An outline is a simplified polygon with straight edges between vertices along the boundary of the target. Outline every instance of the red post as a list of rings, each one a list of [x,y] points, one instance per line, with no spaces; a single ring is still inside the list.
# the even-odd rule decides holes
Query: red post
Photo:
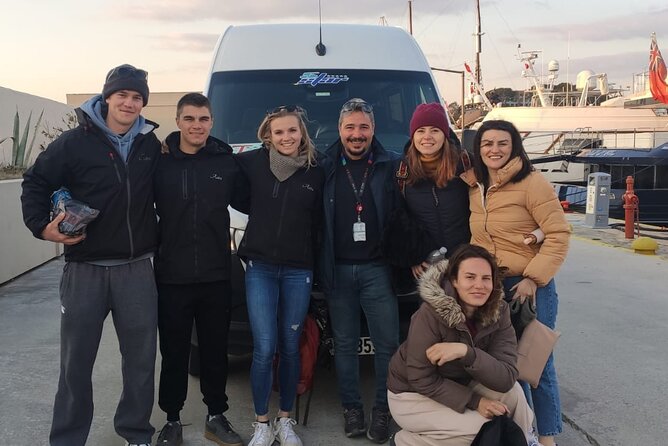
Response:
[[[627,176],[626,182],[627,186],[626,193],[622,195],[623,207],[625,211],[625,239],[634,239],[634,222],[639,203],[638,197],[634,194],[634,180],[632,176]]]

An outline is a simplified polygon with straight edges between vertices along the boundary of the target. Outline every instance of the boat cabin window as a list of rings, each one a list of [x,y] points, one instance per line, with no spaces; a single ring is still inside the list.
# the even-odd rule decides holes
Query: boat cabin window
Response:
[[[660,171],[663,170],[664,178],[667,173],[668,166],[647,166],[640,165],[636,166],[630,165],[598,165],[595,171],[607,173],[611,175],[611,189],[626,189],[626,177],[631,175],[634,179],[634,188],[641,189],[655,189],[655,177],[657,182],[656,188],[664,187],[668,187],[668,185],[664,186],[658,186],[661,176]],[[663,181],[668,183],[668,180]]]

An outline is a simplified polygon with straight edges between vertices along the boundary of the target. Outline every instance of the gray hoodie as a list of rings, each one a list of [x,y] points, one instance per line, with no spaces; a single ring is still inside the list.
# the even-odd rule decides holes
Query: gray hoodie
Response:
[[[105,119],[102,114],[103,99],[101,93],[91,98],[82,104],[80,108],[87,114],[95,125],[102,130],[114,146],[119,154],[126,164],[132,144],[136,136],[141,133],[146,133],[151,130],[153,126],[147,124],[144,117],[140,115],[135,121],[131,128],[123,135],[119,135],[113,132],[107,125]]]

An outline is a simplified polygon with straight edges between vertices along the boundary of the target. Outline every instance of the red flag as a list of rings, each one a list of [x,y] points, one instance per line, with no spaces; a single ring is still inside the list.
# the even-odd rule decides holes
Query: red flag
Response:
[[[650,88],[653,98],[663,103],[668,103],[668,84],[666,79],[667,75],[667,70],[665,62],[658,47],[655,34],[652,33],[651,40],[649,64],[649,78]]]
[[[472,73],[472,71],[469,65],[465,62],[464,64],[465,68],[468,73]]]

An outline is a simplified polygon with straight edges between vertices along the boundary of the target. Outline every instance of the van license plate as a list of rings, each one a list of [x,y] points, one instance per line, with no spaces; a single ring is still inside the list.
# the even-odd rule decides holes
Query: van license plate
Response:
[[[375,348],[370,338],[371,337],[359,337],[358,350],[358,355],[375,355]]]

